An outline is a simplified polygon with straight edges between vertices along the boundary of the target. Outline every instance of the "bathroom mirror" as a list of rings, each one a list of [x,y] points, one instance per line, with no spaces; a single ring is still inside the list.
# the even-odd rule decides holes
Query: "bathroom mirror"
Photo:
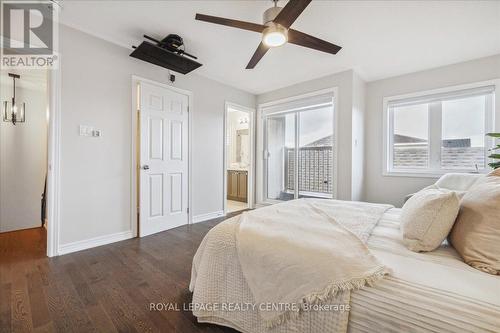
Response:
[[[241,130],[237,130],[236,147],[236,161],[241,164],[244,165],[248,165],[249,163],[249,150],[248,152],[249,136],[248,129],[239,129]]]

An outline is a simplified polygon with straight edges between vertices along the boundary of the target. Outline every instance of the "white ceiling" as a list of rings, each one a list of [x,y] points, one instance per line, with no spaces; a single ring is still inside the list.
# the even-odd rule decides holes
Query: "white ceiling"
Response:
[[[159,38],[171,33],[177,33],[184,38],[187,52],[197,55],[203,66],[195,72],[201,75],[258,94],[300,82],[353,68],[367,81],[375,80],[450,64],[500,53],[500,1],[340,1],[314,0],[294,24],[293,28],[340,45],[344,48],[335,56],[293,45],[286,45],[269,51],[254,70],[246,70],[245,67],[260,41],[260,34],[193,20],[196,12],[261,23],[263,11],[272,5],[271,1],[249,0],[204,1],[64,1],[61,20],[65,24],[124,46],[138,45],[144,33]]]

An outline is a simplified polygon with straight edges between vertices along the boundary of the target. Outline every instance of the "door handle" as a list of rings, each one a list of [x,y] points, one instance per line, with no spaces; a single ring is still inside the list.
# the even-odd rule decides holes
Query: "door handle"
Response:
[[[142,169],[145,170],[149,170],[150,166],[149,168],[149,165],[146,165],[142,166]]]

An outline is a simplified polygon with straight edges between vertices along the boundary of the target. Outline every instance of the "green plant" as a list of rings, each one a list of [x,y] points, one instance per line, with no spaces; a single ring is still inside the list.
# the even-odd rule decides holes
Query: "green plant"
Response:
[[[500,154],[498,153],[492,153],[488,156],[490,159],[497,160],[490,163],[488,165],[494,169],[496,169],[500,168]],[[486,135],[493,138],[500,138],[500,133],[487,133]],[[494,152],[497,150],[500,150],[500,144],[496,144],[496,146],[488,150]]]

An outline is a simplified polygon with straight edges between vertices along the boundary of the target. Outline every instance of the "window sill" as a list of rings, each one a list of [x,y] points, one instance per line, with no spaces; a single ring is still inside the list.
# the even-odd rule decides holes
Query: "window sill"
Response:
[[[488,170],[479,170],[479,172],[468,170],[450,170],[428,171],[417,171],[413,170],[403,171],[396,171],[392,170],[390,171],[384,171],[383,174],[384,177],[396,177],[419,178],[439,178],[445,174],[450,173],[456,173],[479,174],[484,174],[488,173]]]

